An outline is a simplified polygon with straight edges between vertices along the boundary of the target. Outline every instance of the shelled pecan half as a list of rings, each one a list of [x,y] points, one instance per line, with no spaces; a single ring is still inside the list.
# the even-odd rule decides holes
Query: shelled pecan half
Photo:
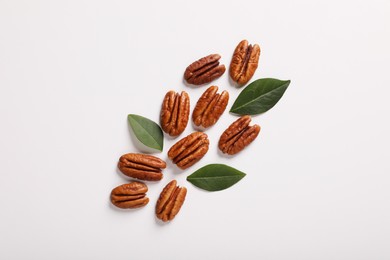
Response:
[[[162,160],[158,158],[151,155],[142,154],[136,153],[129,153],[121,156],[118,163],[118,167],[122,173],[130,177],[148,181],[156,181],[161,180],[163,176],[162,169],[166,168],[166,163]]]
[[[205,128],[209,127],[215,124],[225,110],[228,103],[229,98],[229,94],[227,91],[223,91],[221,94],[217,94],[218,88],[217,86],[211,86],[205,91],[199,99],[194,109],[192,116],[193,121],[196,126],[201,126]]]
[[[146,197],[146,192],[149,190],[146,184],[139,182],[132,182],[130,183],[124,184],[117,187],[112,190],[110,198],[113,205],[120,208],[126,209],[133,208],[137,208],[145,206],[149,202],[149,198]]]
[[[248,40],[242,40],[235,49],[230,66],[229,72],[231,79],[240,85],[244,85],[251,79],[255,72],[257,68],[260,54],[260,48],[258,44],[248,45]]]
[[[177,186],[177,180],[173,180],[166,185],[161,193],[159,198],[156,204],[156,210],[155,210],[157,218],[158,218],[165,222],[170,221],[177,215],[181,208],[184,202],[187,193],[187,189],[185,187],[181,187]]]
[[[209,146],[209,142],[208,137],[205,133],[199,132],[195,132],[182,139],[172,146],[168,152],[168,156],[173,162],[175,164],[181,169],[185,169],[191,166],[197,162],[207,153]]]
[[[219,61],[221,57],[219,54],[211,54],[196,61],[189,65],[186,69],[184,75],[184,79],[189,83],[195,85],[200,85],[208,83],[219,77],[224,74],[226,69],[224,65],[219,65]]]
[[[230,155],[236,154],[242,150],[252,142],[258,135],[261,129],[259,125],[248,126],[251,120],[251,117],[246,115],[246,116],[241,117],[230,125],[223,133],[220,138],[218,146],[221,151]]]
[[[162,106],[161,110],[160,117],[161,126],[164,132],[165,132],[171,136],[177,136],[181,134],[185,129],[187,125],[189,120],[190,104],[190,100],[188,94],[184,91],[181,92],[181,94],[177,93],[174,91],[169,91],[165,96]]]

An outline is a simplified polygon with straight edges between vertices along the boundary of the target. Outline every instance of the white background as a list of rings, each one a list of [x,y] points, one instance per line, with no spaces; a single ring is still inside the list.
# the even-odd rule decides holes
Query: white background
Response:
[[[308,0],[286,1],[98,1],[94,0],[60,1],[0,1],[0,259],[309,259],[390,259],[390,209],[389,122],[390,2],[386,0],[314,1]],[[238,42],[245,38],[262,46],[260,64],[254,78],[271,77],[291,80],[291,85],[277,105],[265,114],[252,118],[262,129],[260,135],[246,150],[231,159],[218,154],[217,143],[220,134],[236,117],[226,111],[217,124],[206,132],[211,140],[210,150],[202,160],[186,171],[180,171],[169,163],[163,181],[156,183],[148,183],[150,203],[143,209],[121,212],[109,204],[110,189],[128,181],[116,168],[117,159],[124,153],[138,151],[129,133],[127,113],[139,114],[158,122],[161,103],[167,90],[187,91],[191,98],[191,110],[207,86],[192,89],[183,83],[182,75],[187,65],[199,58],[212,53],[222,54],[221,62],[229,66],[232,53]],[[187,175],[208,163],[224,163],[246,172],[248,176],[231,188],[221,192],[209,193],[196,188],[185,180]],[[160,191],[173,178],[188,189],[187,198],[179,214],[171,223],[163,225],[154,218],[154,206]],[[228,110],[241,90],[231,86],[227,73],[212,83],[231,93]],[[166,151],[178,140],[165,140],[164,152],[156,156],[167,159]],[[193,132],[190,124],[181,137]]]

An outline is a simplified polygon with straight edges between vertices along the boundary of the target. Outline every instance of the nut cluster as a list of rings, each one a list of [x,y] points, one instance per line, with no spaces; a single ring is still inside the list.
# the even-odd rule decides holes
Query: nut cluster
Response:
[[[162,130],[171,137],[176,137],[183,133],[189,121],[190,107],[190,97],[184,90],[180,94],[170,90],[165,96],[162,103],[160,115],[160,122]],[[118,167],[121,172],[127,176],[136,179],[146,181],[159,181],[164,177],[162,172],[166,167],[166,162],[154,156],[140,153],[126,153],[119,158]],[[229,100],[229,94],[226,90],[218,93],[218,86],[210,86],[202,95],[197,102],[192,114],[192,119],[195,126],[206,128],[215,125],[225,110]],[[181,169],[187,169],[202,159],[209,149],[209,140],[207,134],[200,132],[194,132],[175,143],[168,151],[168,158]],[[221,135],[218,144],[219,149],[224,153],[234,155],[241,151],[257,137],[260,131],[260,126],[256,125],[250,126],[251,116],[242,116],[228,127]],[[247,41],[243,39],[235,49],[230,66],[229,72],[231,79],[239,85],[244,85],[250,80],[258,66],[260,48],[257,44],[249,45]],[[184,78],[189,84],[198,85],[209,83],[223,75],[226,69],[219,61],[222,57],[218,54],[211,54],[192,63],[187,67],[184,73]],[[155,212],[157,218],[165,222],[170,221],[178,214],[185,200],[187,189],[183,187],[179,187],[176,180],[172,180],[163,189],[156,203]],[[148,189],[147,184],[135,181],[115,187],[111,192],[110,199],[114,206],[124,209],[130,209],[142,207],[148,204],[149,198],[145,196]]]

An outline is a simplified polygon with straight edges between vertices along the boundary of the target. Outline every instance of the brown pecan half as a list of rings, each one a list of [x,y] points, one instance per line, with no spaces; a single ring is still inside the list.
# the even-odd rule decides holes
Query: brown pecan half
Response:
[[[187,190],[185,187],[181,187],[177,186],[177,180],[173,180],[166,185],[161,193],[156,205],[156,216],[160,219],[165,222],[170,221],[177,215],[184,202],[186,196]]]
[[[260,54],[260,48],[258,44],[248,45],[248,40],[242,40],[238,45],[235,50],[232,59],[229,72],[232,79],[234,81],[240,85],[244,85],[251,79],[255,72],[257,68]]]
[[[133,153],[129,153],[121,156],[118,163],[118,167],[122,173],[130,177],[140,179],[140,180],[155,181],[161,180],[163,176],[161,169],[166,168],[166,163],[162,160],[158,158],[151,155]]]
[[[189,83],[195,85],[200,85],[208,83],[219,77],[224,74],[226,69],[224,65],[219,65],[219,59],[222,57],[218,54],[211,54],[196,61],[189,65],[186,69],[184,75],[185,80]]]
[[[207,153],[209,146],[209,142],[208,138],[206,134],[201,132],[195,132],[182,139],[172,146],[168,152],[168,156],[173,162],[175,164],[181,169],[185,169],[191,166],[197,162]]]
[[[248,126],[251,120],[251,116],[243,116],[231,124],[223,133],[220,138],[219,143],[219,148],[222,152],[230,155],[234,155],[242,150],[252,142],[258,135],[260,131],[260,126],[258,125]]]
[[[125,209],[132,208],[137,208],[145,206],[149,202],[149,198],[146,197],[146,192],[148,191],[148,187],[144,183],[138,182],[132,182],[130,183],[124,184],[117,187],[112,190],[110,199],[113,205],[117,207]]]
[[[196,126],[202,126],[205,128],[209,127],[215,124],[222,114],[226,108],[229,98],[229,94],[227,91],[223,91],[221,94],[217,94],[218,88],[217,86],[211,86],[204,92],[198,101],[194,109],[192,117],[193,121]]]
[[[188,95],[184,90],[180,94],[173,91],[169,91],[165,96],[162,106],[160,116],[160,120],[163,131],[172,136],[176,136],[182,133],[185,129],[187,125],[189,118],[190,104],[190,100]]]

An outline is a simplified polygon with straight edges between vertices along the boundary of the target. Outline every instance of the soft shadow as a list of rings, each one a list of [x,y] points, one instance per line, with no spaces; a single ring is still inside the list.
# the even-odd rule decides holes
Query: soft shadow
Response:
[[[228,81],[230,85],[230,86],[234,87],[238,89],[242,87],[242,86],[239,85],[234,81],[233,80],[230,76],[229,74],[228,77]]]
[[[170,171],[174,176],[175,177],[176,175],[180,175],[184,172],[187,171],[181,169],[168,158],[166,158],[167,168],[168,169],[170,169]]]
[[[192,187],[193,187],[200,192],[209,193],[215,193],[220,191],[224,191],[223,190],[215,191],[210,191],[200,188],[196,186],[191,183]]]
[[[226,158],[230,159],[234,157],[235,157],[235,155],[231,155],[223,153],[220,149],[217,149],[218,156],[223,157],[221,158]]]
[[[245,115],[243,115],[237,114],[229,111],[229,114],[236,117],[236,119],[235,120],[231,122],[231,124],[237,120],[241,117]],[[266,112],[263,113],[254,115],[250,115],[251,118],[254,119],[261,118]],[[253,123],[253,121],[251,121],[250,125],[254,124]]]
[[[176,136],[171,136],[168,134],[164,132],[163,131],[164,137],[164,139],[166,139],[170,141],[174,140],[178,138],[183,134],[181,133],[180,135]]]
[[[171,221],[165,222],[164,222],[161,220],[157,218],[156,214],[154,214],[155,220],[155,222],[157,226],[162,226],[160,227],[168,225],[170,222]]]
[[[118,167],[117,165],[115,171],[117,175],[121,178],[123,178],[127,180],[128,180],[129,177],[128,177],[121,172]]]
[[[205,127],[195,125],[193,121],[194,120],[191,120],[191,124],[193,129],[198,132],[204,132],[209,128],[203,128]]]

